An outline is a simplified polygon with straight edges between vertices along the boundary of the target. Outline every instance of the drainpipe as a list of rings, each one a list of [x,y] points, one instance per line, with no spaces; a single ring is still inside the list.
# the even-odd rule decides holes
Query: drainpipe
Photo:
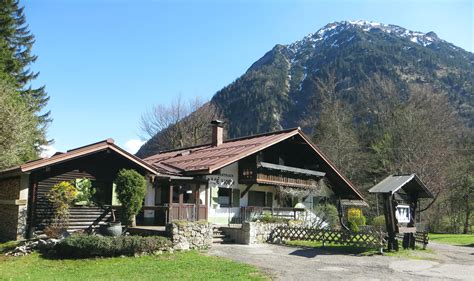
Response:
[[[341,201],[341,198],[338,198],[338,208],[337,206],[338,211],[339,221],[342,227],[348,231],[351,230],[344,224],[343,219],[343,209]]]

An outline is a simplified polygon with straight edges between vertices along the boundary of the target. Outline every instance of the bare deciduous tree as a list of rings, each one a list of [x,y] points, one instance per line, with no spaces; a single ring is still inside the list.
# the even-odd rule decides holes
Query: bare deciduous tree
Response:
[[[209,142],[211,137],[210,122],[211,121],[220,117],[218,108],[210,102],[204,102],[201,98],[196,98],[184,101],[182,97],[179,97],[168,106],[159,104],[152,107],[152,109],[143,114],[140,121],[140,129],[142,133],[142,138],[149,139],[146,145],[148,150],[155,153],[159,151],[192,146]]]
[[[381,118],[381,126],[383,133],[379,139],[372,146],[378,159],[378,163],[385,173],[416,173],[434,193],[436,198],[445,190],[450,187],[447,167],[454,155],[459,123],[455,110],[449,106],[446,96],[438,93],[428,86],[412,85],[409,89],[409,96],[406,102],[402,101],[392,105],[380,114]],[[432,205],[433,201],[426,207]]]
[[[310,112],[304,122],[304,126],[314,128],[314,141],[329,157],[339,169],[343,170],[348,177],[353,179],[355,175],[362,156],[359,148],[360,146],[358,138],[353,125],[353,114],[351,108],[339,97],[340,93],[337,91],[338,85],[336,80],[336,76],[333,72],[324,80],[320,79],[316,80],[316,89],[318,93],[318,97],[315,104],[310,105],[308,112]],[[319,116],[315,113],[319,112]]]

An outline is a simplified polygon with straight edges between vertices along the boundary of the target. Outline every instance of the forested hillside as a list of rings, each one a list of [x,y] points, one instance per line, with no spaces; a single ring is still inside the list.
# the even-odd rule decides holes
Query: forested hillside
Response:
[[[300,126],[310,135],[318,146],[363,190],[392,173],[417,173],[432,189],[436,195],[435,202],[424,202],[422,207],[430,207],[428,219],[432,229],[455,232],[470,227],[469,217],[474,206],[473,169],[474,83],[474,55],[441,39],[433,32],[424,33],[411,31],[398,26],[362,21],[332,23],[296,42],[288,45],[277,45],[256,62],[240,77],[214,95],[211,101],[226,121],[226,128],[230,138]],[[163,131],[159,133],[143,146],[136,155],[143,157],[171,147],[155,145]],[[369,201],[374,200],[372,196],[366,195]]]

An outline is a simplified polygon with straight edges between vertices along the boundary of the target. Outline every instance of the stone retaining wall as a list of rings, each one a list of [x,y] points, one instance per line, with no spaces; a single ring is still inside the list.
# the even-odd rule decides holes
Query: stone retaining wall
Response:
[[[174,249],[179,250],[200,249],[204,249],[208,248],[212,245],[213,235],[213,231],[212,224],[206,221],[193,222],[183,221],[177,221],[171,223],[167,225],[166,230],[168,234],[171,239]]]
[[[279,226],[286,226],[286,223],[273,223],[251,222],[246,222],[248,223],[243,223],[241,228],[222,227],[223,232],[228,235],[236,241],[234,243],[250,245],[248,244],[269,243],[273,243],[275,242],[272,236],[273,229]]]

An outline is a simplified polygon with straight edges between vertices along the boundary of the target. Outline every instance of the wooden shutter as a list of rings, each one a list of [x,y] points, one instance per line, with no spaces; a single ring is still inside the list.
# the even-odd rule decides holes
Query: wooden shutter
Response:
[[[272,207],[273,205],[273,193],[271,192],[267,192],[266,195],[266,202],[265,206],[268,207]]]
[[[232,207],[240,207],[240,189],[232,189]]]
[[[251,206],[255,206],[256,202],[255,202],[256,200],[255,195],[255,191],[249,191],[248,194],[248,204],[246,205]]]

